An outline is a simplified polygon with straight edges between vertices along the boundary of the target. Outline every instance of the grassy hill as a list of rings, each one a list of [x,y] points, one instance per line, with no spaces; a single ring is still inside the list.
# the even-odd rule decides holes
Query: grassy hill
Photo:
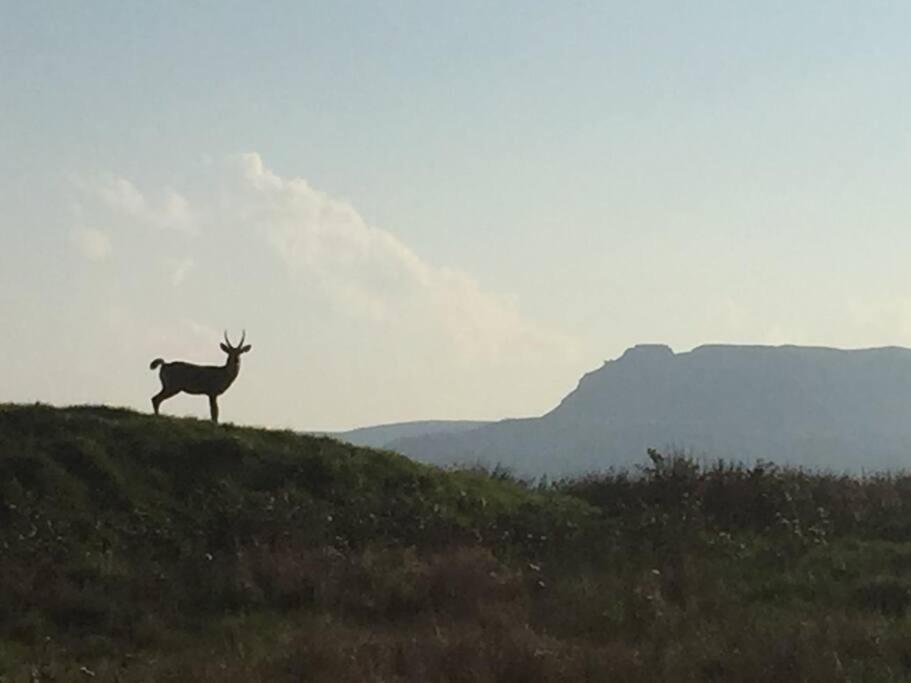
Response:
[[[853,478],[759,466],[748,468],[719,464],[701,468],[689,460],[657,455],[641,469],[531,486],[499,472],[437,470],[389,452],[362,449],[330,439],[149,416],[101,407],[2,406],[0,421],[0,681],[69,680],[132,681],[410,681],[911,680],[911,478],[902,475]]]

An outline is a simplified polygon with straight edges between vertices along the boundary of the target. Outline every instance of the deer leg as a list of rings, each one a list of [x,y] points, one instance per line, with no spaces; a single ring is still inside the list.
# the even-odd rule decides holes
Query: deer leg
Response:
[[[217,424],[218,420],[219,412],[217,402],[217,395],[210,395],[209,398],[211,421]]]
[[[151,400],[155,416],[159,414],[159,405],[165,400],[180,392],[174,390],[170,390],[163,387],[159,393],[152,397]]]

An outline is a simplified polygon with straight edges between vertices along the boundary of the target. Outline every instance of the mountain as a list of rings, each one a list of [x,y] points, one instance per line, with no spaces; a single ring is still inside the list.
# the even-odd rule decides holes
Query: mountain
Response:
[[[327,434],[358,446],[374,448],[387,448],[391,444],[403,439],[446,434],[455,434],[473,430],[490,423],[485,421],[453,420],[427,420],[388,424],[359,428],[344,432]]]
[[[911,350],[897,347],[857,350],[843,350],[819,347],[706,345],[680,354],[663,345],[638,345],[582,378],[578,385],[554,410],[540,417],[504,420],[466,432],[403,437],[386,445],[414,458],[439,464],[475,462],[506,465],[520,474],[562,476],[643,462],[646,449],[684,450],[696,456],[751,462],[760,459],[781,463],[855,471],[901,468],[911,465]]]

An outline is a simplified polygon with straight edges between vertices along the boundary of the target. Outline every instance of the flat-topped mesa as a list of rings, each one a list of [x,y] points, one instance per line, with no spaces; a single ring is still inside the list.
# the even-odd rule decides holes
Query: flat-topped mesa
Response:
[[[467,453],[475,461],[503,464],[525,474],[547,473],[559,476],[642,462],[646,449],[683,450],[699,457],[753,461],[760,459],[803,466],[873,471],[911,468],[911,350],[894,347],[852,350],[817,347],[710,344],[675,353],[662,344],[638,345],[584,376],[577,386],[554,410],[540,418],[498,422],[468,432],[408,442],[402,452],[443,464],[464,461]]]
[[[648,343],[646,344],[638,344],[626,350],[618,360],[623,361],[654,362],[658,362],[666,360],[674,356],[673,350],[666,344]]]

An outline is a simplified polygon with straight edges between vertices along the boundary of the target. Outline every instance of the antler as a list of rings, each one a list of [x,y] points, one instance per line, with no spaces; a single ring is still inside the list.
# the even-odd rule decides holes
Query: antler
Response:
[[[224,335],[224,339],[226,343],[230,348],[235,349],[239,349],[243,347],[245,339],[245,330],[243,330],[241,339],[238,345],[234,346],[229,339],[227,331],[225,329]]]

